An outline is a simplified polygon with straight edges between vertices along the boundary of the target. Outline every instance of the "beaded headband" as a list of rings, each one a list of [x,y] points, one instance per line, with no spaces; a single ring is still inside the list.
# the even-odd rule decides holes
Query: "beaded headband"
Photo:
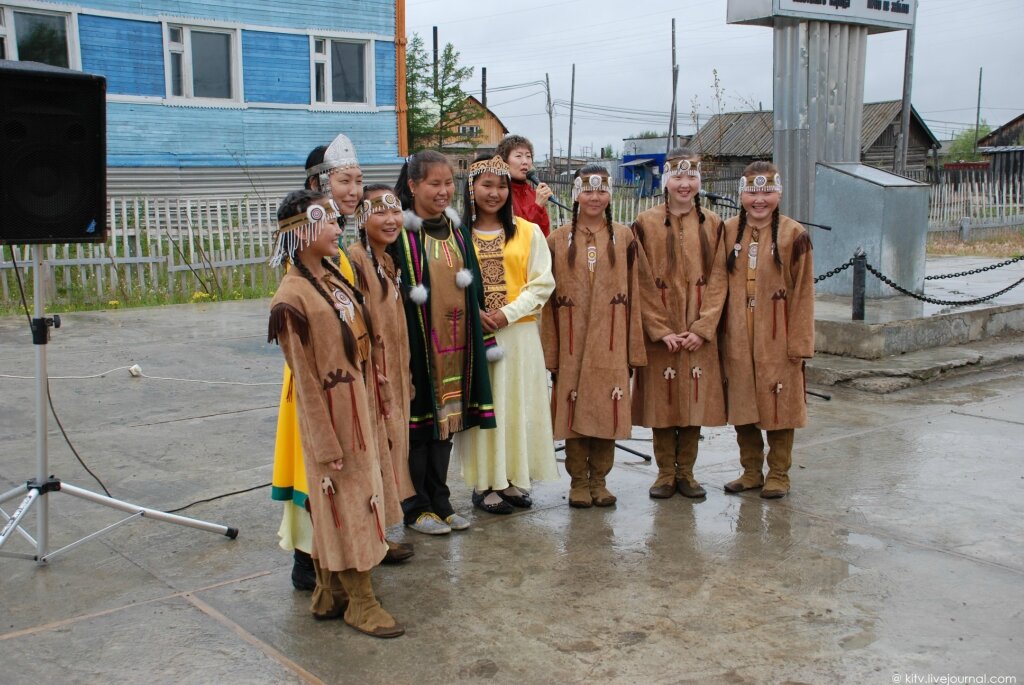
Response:
[[[325,151],[323,162],[306,169],[306,177],[319,176],[321,191],[326,195],[330,193],[329,178],[332,173],[345,169],[360,167],[354,147],[350,139],[344,134],[338,134]]]
[[[745,176],[740,176],[739,189],[739,193],[748,192],[782,192],[782,184],[780,175],[777,172],[770,180],[768,176],[761,174],[757,175],[750,179]]]
[[[324,226],[330,221],[339,218],[342,214],[333,200],[328,198],[326,207],[319,204],[312,204],[305,210],[278,222],[278,228],[274,234],[275,249],[269,262],[272,267],[279,266],[285,259],[294,260],[297,251],[307,246],[316,240]]]
[[[386,192],[381,195],[372,199],[365,199],[360,202],[355,211],[355,221],[357,229],[363,229],[367,220],[370,215],[375,214],[383,213],[389,210],[395,210],[402,211],[402,207],[400,202],[392,192]]]
[[[467,182],[471,211],[471,221],[475,225],[476,217],[476,212],[475,195],[473,185],[474,179],[478,176],[485,173],[490,173],[511,179],[510,167],[498,154],[491,159],[481,160],[473,163],[469,166]]]
[[[572,192],[572,198],[573,202],[577,202],[581,193],[590,192],[597,192],[604,191],[610,193],[612,192],[612,181],[610,177],[597,174],[592,174],[588,176],[586,181],[581,177],[577,177],[574,181]]]
[[[667,161],[664,165],[661,180],[661,186],[663,190],[667,187],[668,179],[672,176],[680,176],[682,175],[701,177],[701,162],[688,159],[679,159],[678,161],[672,160]]]

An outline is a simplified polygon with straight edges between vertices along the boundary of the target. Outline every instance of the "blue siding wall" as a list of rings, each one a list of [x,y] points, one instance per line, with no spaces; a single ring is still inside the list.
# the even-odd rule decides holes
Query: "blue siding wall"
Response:
[[[169,167],[302,165],[309,151],[318,145],[328,144],[338,133],[345,132],[352,140],[362,164],[398,163],[397,138],[397,120],[394,112],[364,113],[330,112],[311,112],[303,110],[217,109],[190,108],[143,104],[107,103],[108,166],[136,167],[155,166]]]
[[[230,21],[266,27],[283,27],[295,29],[320,29],[376,33],[394,35],[395,23],[395,0],[304,0],[300,2],[282,2],[278,0],[85,0],[79,6],[117,12],[145,15],[167,15],[173,17],[197,17],[212,20]]]
[[[242,37],[244,93],[247,102],[310,104],[310,50],[308,36],[250,31],[242,31]]]
[[[375,46],[376,72],[376,106],[394,106],[396,102],[396,54],[394,42],[376,41]]]
[[[107,78],[107,91],[112,94],[119,94],[163,97],[165,93],[162,31],[160,23],[123,20],[82,14],[79,18],[79,31],[83,71],[103,75]]]

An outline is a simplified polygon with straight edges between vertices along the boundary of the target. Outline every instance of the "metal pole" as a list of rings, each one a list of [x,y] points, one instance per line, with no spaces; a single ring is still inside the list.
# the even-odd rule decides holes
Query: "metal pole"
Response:
[[[866,256],[862,249],[858,248],[854,256],[853,270],[852,311],[852,320],[857,321],[863,321],[865,317],[866,270]]]
[[[553,180],[555,174],[554,159],[553,117],[553,108],[551,96],[549,73],[545,73],[545,82],[547,98],[547,111],[549,119],[549,149],[548,170]]]
[[[678,68],[676,58],[676,23],[674,17],[671,22],[671,44],[672,66],[672,96],[668,134],[666,142],[666,156],[676,144],[677,98]]]
[[[908,169],[909,130],[912,113],[911,93],[913,70],[913,58],[915,38],[915,28],[907,29],[902,107],[901,112],[901,130],[897,172],[906,176]]]
[[[575,65],[573,62],[572,69],[571,94],[570,105],[570,118],[569,123],[568,146],[566,161],[567,167],[566,166],[567,172],[571,172],[572,160],[572,137],[574,117],[575,78]]]
[[[434,26],[432,31],[433,35],[433,89],[435,98],[436,100],[439,87],[439,82],[438,67],[439,63],[438,48],[438,30],[437,26]]]
[[[481,100],[483,108],[486,112],[487,106],[487,70],[486,66],[481,68],[482,84],[482,98]]]
[[[48,394],[46,344],[35,344],[36,422],[36,438],[37,478],[39,483],[45,483],[49,474],[47,436],[48,429],[47,422],[49,407]],[[33,250],[33,293],[35,325],[46,327],[44,311],[43,245],[34,245]],[[37,558],[41,565],[48,546],[48,496],[42,495],[37,505],[37,532],[36,536]],[[44,330],[43,334],[48,336],[48,331]]]

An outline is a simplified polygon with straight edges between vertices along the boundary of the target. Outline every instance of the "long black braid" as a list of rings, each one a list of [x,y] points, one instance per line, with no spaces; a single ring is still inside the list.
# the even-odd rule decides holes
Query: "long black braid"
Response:
[[[772,248],[773,260],[780,270],[782,269],[782,263],[778,247],[778,234],[780,219],[780,212],[777,206],[773,212],[771,228],[772,230]]]
[[[570,232],[569,245],[567,254],[567,258],[570,268],[574,267],[576,254],[576,242],[577,224],[579,204],[578,201],[574,201],[572,209],[572,219]]]
[[[334,299],[323,287],[304,264],[298,258],[294,262],[294,266],[313,286],[334,311]],[[354,366],[357,362],[356,353],[356,341],[350,328],[342,322],[339,316],[339,320],[345,352],[348,359]],[[353,293],[357,295],[357,299],[361,301],[362,298],[358,296],[358,291],[353,288]],[[325,266],[330,260],[324,260]]]
[[[739,214],[739,220],[738,229],[735,244],[741,246],[747,222],[747,214],[745,208],[741,207]],[[729,251],[727,258],[727,269],[729,273],[733,273],[738,251],[734,248]]]
[[[611,246],[609,258],[610,263],[614,267],[616,263],[615,237],[612,216],[611,203],[609,199],[609,204],[605,210],[606,227],[608,229]]]

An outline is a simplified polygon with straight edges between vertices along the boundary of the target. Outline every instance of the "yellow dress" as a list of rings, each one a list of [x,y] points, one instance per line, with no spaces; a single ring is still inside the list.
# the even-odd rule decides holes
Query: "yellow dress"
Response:
[[[307,479],[300,438],[291,369],[285,364],[283,372],[283,379],[276,436],[272,480],[272,499],[285,502],[282,521],[278,532],[281,548],[290,551],[296,548],[308,553],[312,550],[312,523],[306,508],[308,493]],[[349,282],[354,284],[354,276],[351,264],[343,249],[339,248],[339,269]]]

